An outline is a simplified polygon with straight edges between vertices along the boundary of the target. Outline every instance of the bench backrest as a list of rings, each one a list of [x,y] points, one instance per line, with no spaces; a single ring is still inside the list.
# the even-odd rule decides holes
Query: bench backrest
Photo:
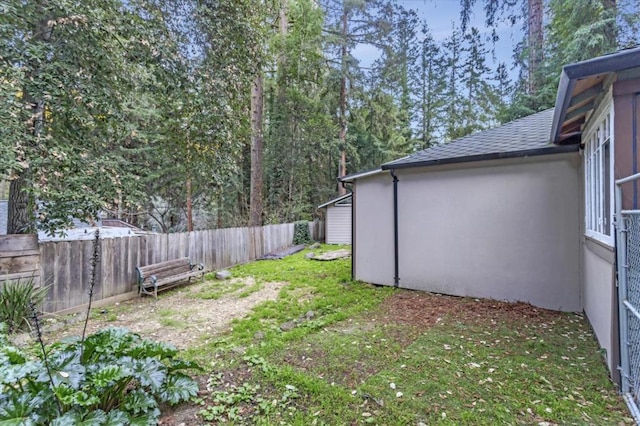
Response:
[[[190,272],[191,270],[191,263],[189,257],[177,259],[137,268],[140,278],[143,279],[155,275],[158,279],[183,273]]]

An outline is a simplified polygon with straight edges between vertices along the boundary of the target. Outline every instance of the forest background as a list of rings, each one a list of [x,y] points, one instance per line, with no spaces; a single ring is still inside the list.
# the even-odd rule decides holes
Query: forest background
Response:
[[[639,44],[640,0],[465,0],[445,2],[461,11],[447,38],[433,37],[431,1],[353,0],[0,0],[0,173],[8,184],[9,211],[8,233],[53,232],[64,227],[72,217],[91,220],[100,212],[146,228],[152,221],[164,232],[284,222],[313,218],[317,205],[344,191],[335,178],[344,174],[370,169],[395,158],[554,106],[561,66]],[[501,29],[507,26],[523,36],[508,55],[499,50]],[[364,45],[374,49],[378,57],[361,64],[356,54]],[[472,11],[483,11],[483,29],[472,25]]]

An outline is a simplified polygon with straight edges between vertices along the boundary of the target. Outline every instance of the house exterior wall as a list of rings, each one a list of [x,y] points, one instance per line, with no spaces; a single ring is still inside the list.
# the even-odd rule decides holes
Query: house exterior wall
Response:
[[[640,79],[620,80],[613,84],[614,120],[614,131],[615,179],[620,179],[640,172]],[[639,183],[635,185],[635,193],[633,183],[623,184],[623,209],[640,209]]]
[[[538,307],[567,311],[578,311],[582,309],[580,293],[580,224],[580,197],[579,158],[577,154],[558,155],[398,170],[399,236],[399,267],[400,287],[457,295],[529,302]],[[356,278],[378,284],[393,285],[393,238],[392,181],[388,175],[357,182],[358,212],[356,219],[357,247]]]
[[[615,254],[612,248],[585,237],[582,252],[582,287],[584,310],[600,345],[604,350],[605,361],[612,375],[616,375],[616,368],[618,361],[617,306],[615,279]]]
[[[393,223],[393,186],[392,179],[388,173],[383,173],[356,180],[354,187],[354,224],[355,228],[354,237],[355,241],[352,252],[354,278],[367,282],[377,284],[393,285],[394,268]]]
[[[620,362],[619,350],[618,301],[617,295],[614,246],[613,248],[585,236],[582,253],[584,311],[593,329],[600,346],[605,350],[605,361],[615,381],[619,383],[620,377],[617,368]],[[640,156],[640,79],[623,75],[612,85],[614,111],[613,115],[614,135],[614,179],[620,179],[639,172]],[[623,209],[639,209],[640,198],[637,184],[630,183],[623,185]]]
[[[326,244],[351,244],[351,214],[352,210],[351,205],[332,205],[327,207],[326,228]]]

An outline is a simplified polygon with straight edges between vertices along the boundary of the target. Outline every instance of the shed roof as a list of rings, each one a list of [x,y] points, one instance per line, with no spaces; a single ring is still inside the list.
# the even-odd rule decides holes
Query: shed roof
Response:
[[[477,161],[504,158],[523,157],[577,151],[578,145],[560,146],[552,144],[549,139],[554,113],[553,108],[506,123],[498,127],[465,136],[445,144],[440,144],[405,157],[382,165],[383,170]]]
[[[318,206],[317,208],[323,208],[329,206],[329,205],[337,203],[341,201],[349,199],[352,197],[352,193],[348,193],[333,199],[325,203]]]

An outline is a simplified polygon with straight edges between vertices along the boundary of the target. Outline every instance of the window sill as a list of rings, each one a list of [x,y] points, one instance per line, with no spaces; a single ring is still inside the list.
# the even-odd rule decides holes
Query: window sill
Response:
[[[615,247],[611,244],[605,242],[601,240],[589,235],[584,235],[585,243],[585,247],[602,259],[612,264],[615,262]]]
[[[615,240],[613,236],[609,236],[599,233],[592,231],[585,231],[584,237],[589,239],[611,249],[615,249]],[[611,231],[615,233],[615,230]]]

